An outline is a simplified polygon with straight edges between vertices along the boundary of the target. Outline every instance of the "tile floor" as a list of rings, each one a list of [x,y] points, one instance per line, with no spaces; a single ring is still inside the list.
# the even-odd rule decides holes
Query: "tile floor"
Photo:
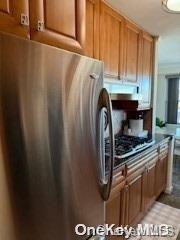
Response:
[[[173,207],[178,208],[180,209],[180,156],[176,156],[174,160],[173,175],[173,191],[171,195],[165,194],[163,193],[158,200],[159,201],[165,204],[167,204]]]
[[[180,209],[180,156],[175,156],[174,160],[173,175],[173,191],[171,195],[165,194],[164,193],[159,197],[158,201],[165,204],[172,206],[172,207]],[[180,232],[179,234],[176,240],[180,240]]]

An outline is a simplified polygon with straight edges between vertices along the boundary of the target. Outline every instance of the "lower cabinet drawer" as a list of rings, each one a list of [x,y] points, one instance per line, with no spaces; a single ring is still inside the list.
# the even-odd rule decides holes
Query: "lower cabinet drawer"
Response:
[[[135,158],[135,160],[131,163],[127,165],[127,176],[132,175],[130,174],[136,173],[141,170],[144,171],[146,167],[146,165],[153,161],[157,161],[158,159],[158,148],[156,148],[152,151],[151,151],[144,156],[143,157]]]

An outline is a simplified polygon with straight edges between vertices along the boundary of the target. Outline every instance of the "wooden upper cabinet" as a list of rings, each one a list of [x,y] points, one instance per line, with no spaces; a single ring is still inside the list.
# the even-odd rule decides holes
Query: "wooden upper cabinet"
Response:
[[[141,68],[139,78],[140,87],[140,91],[142,95],[142,98],[141,105],[148,108],[151,104],[151,88],[152,72],[153,54],[153,37],[152,37],[148,34],[143,32],[142,35],[142,39],[141,58]]]
[[[65,49],[71,51],[77,52],[82,54],[84,50],[85,38],[85,0],[70,0],[66,1],[60,0],[30,0],[30,13],[31,39],[44,43]]]
[[[0,31],[2,31],[14,34],[25,38],[29,38],[29,1],[27,0],[0,0]]]
[[[99,26],[100,8],[100,0],[86,0],[86,35],[85,50],[85,54],[86,56],[94,58],[99,59]]]
[[[126,20],[125,25],[125,32],[124,51],[124,69],[123,80],[132,83],[138,83],[138,76],[140,64],[139,65],[140,58],[140,54],[141,34],[141,30],[132,23]]]
[[[124,19],[118,13],[113,10],[108,6],[102,2],[101,4],[100,15],[100,58],[103,62],[104,60],[104,65],[105,75],[108,77],[119,79],[122,67],[122,59],[123,55],[122,51],[123,47],[123,27]]]

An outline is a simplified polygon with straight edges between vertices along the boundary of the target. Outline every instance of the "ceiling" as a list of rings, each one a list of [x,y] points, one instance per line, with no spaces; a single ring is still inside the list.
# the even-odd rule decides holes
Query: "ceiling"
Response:
[[[111,6],[135,22],[147,31],[154,35],[159,36],[159,65],[167,65],[180,64],[180,14],[173,14],[167,13],[162,10],[161,4],[161,0],[106,0]]]

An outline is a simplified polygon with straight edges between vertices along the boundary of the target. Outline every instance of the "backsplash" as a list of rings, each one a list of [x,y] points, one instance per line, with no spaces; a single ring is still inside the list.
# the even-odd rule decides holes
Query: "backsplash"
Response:
[[[122,111],[124,110],[118,110],[114,109],[112,110],[113,124],[114,134],[120,133],[118,132],[121,130],[122,126],[122,121],[125,120],[126,120],[126,112]],[[108,137],[109,135],[109,131],[108,126],[105,132],[105,137]]]
[[[125,120],[126,120],[126,113],[122,110],[114,110],[112,111],[113,117],[113,122],[114,132],[115,134],[119,133],[120,129],[121,131],[122,125],[122,121]]]

